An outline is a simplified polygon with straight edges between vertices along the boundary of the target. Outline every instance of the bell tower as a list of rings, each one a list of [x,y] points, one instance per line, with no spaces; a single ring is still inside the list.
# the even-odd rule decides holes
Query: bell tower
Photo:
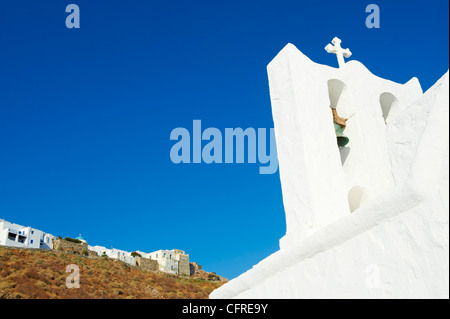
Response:
[[[286,234],[280,241],[281,249],[288,248],[335,221],[354,212],[385,191],[394,188],[394,183],[386,138],[386,126],[400,111],[400,105],[406,105],[422,94],[420,86],[398,84],[374,76],[358,61],[343,62],[344,57],[350,57],[351,52],[340,47],[341,40],[335,38],[331,44],[326,47],[327,52],[338,54],[339,69],[315,63],[290,43],[272,60],[268,66],[270,93],[275,130],[280,175],[287,225]]]

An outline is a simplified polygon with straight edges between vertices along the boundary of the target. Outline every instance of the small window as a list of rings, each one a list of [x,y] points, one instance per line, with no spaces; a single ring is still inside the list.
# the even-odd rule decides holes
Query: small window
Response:
[[[32,229],[31,234],[34,234],[34,231]]]
[[[33,240],[31,240],[31,244],[33,244]]]
[[[365,188],[358,186],[354,186],[349,192],[348,197],[349,205],[351,212],[353,212],[360,208],[363,204],[367,202],[369,198],[368,193]]]

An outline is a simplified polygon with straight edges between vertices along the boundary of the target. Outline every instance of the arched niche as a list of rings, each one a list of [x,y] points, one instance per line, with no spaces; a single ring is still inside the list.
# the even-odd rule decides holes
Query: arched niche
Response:
[[[348,200],[351,213],[352,212],[353,212],[361,207],[364,203],[368,201],[369,197],[367,192],[364,187],[358,186],[354,186],[356,187],[351,188],[348,194]]]
[[[342,81],[337,79],[332,79],[327,82],[328,86],[328,90],[330,102],[330,106],[336,109],[340,117],[347,119],[351,117],[355,114],[356,110],[353,103],[351,96],[350,91],[346,84]]]
[[[393,94],[388,92],[385,92],[380,95],[379,103],[380,102],[383,117],[386,124],[387,124],[397,115],[401,112],[400,104],[398,100]]]

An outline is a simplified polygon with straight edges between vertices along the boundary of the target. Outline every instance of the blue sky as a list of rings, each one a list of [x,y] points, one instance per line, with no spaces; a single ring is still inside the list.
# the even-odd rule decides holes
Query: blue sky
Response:
[[[273,128],[266,65],[288,42],[292,43],[315,62],[337,67],[336,56],[326,53],[324,47],[336,35],[343,40],[342,47],[351,49],[354,59],[363,62],[374,75],[403,83],[416,76],[425,91],[448,70],[449,32],[448,1],[288,1],[284,0],[234,1],[135,1],[75,0],[22,1],[2,1],[0,16],[0,218],[37,228],[56,235],[74,237],[81,233],[91,244],[127,250],[183,249],[205,269],[232,279],[278,249],[278,240],[285,234],[285,221],[279,175],[258,175],[259,164],[173,164],[170,160],[170,132],[177,127],[192,129],[192,120],[201,119],[203,127],[230,128],[240,127]],[[365,27],[366,5],[375,3],[380,7],[381,29],[369,29]],[[81,12],[81,29],[67,29],[65,7],[71,3],[78,4]]]

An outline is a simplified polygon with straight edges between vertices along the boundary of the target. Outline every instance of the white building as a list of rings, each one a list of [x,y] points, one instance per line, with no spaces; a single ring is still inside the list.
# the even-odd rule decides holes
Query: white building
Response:
[[[53,240],[57,239],[52,235],[36,229],[19,225],[0,219],[0,245],[15,247],[41,249],[53,249]],[[143,258],[152,259],[158,261],[160,271],[171,274],[178,274],[189,275],[189,256],[183,251],[176,249],[171,250],[159,250],[152,253],[138,252]],[[132,266],[136,266],[136,258],[129,252],[113,248],[109,249],[102,246],[92,246],[88,245],[88,249],[95,252],[100,256],[105,255],[110,258],[124,262]],[[80,235],[76,238],[84,243],[88,242]]]
[[[136,251],[136,253],[138,253],[142,258],[151,259],[150,254],[151,256],[151,253],[147,253],[140,251]]]
[[[105,255],[110,258],[112,259],[119,260],[131,265],[132,266],[136,266],[136,258],[132,256],[130,252],[125,251],[112,248],[113,249],[107,249],[106,247],[100,246],[88,246],[88,249],[95,252],[100,256]]]
[[[280,249],[243,274],[214,291],[209,298],[449,298],[449,85],[448,72],[424,94],[418,81],[415,77],[403,85],[377,77],[358,61],[344,63],[341,55],[339,69],[315,63],[290,43],[268,65],[269,84],[287,229],[285,235],[280,241]],[[349,138],[349,144],[338,148],[332,108],[347,122],[343,133]],[[326,47],[328,52],[344,54],[338,38]]]
[[[52,235],[36,229],[8,222],[0,218],[0,245],[5,246],[28,248],[43,249],[53,249],[53,239],[56,238]]]
[[[177,249],[171,250],[160,250],[147,254],[147,258],[158,261],[159,269],[160,271],[171,274],[178,274],[189,275],[189,255],[185,254],[185,252]]]
[[[156,260],[158,261],[159,269],[160,271],[171,274],[177,274],[178,272],[179,261],[175,258],[175,254],[174,251],[170,250],[159,250],[148,254],[150,258],[148,259]]]
[[[155,260],[158,262],[160,272],[177,275],[179,274],[186,275],[190,275],[189,260],[189,255],[182,250],[174,249],[172,250],[159,250],[151,253],[147,253],[140,251],[135,251],[143,258]],[[111,249],[101,246],[88,246],[89,250],[96,252],[100,256],[105,255],[109,258],[122,261],[133,266],[136,266],[136,258],[130,254],[133,254],[126,251],[115,249]]]

